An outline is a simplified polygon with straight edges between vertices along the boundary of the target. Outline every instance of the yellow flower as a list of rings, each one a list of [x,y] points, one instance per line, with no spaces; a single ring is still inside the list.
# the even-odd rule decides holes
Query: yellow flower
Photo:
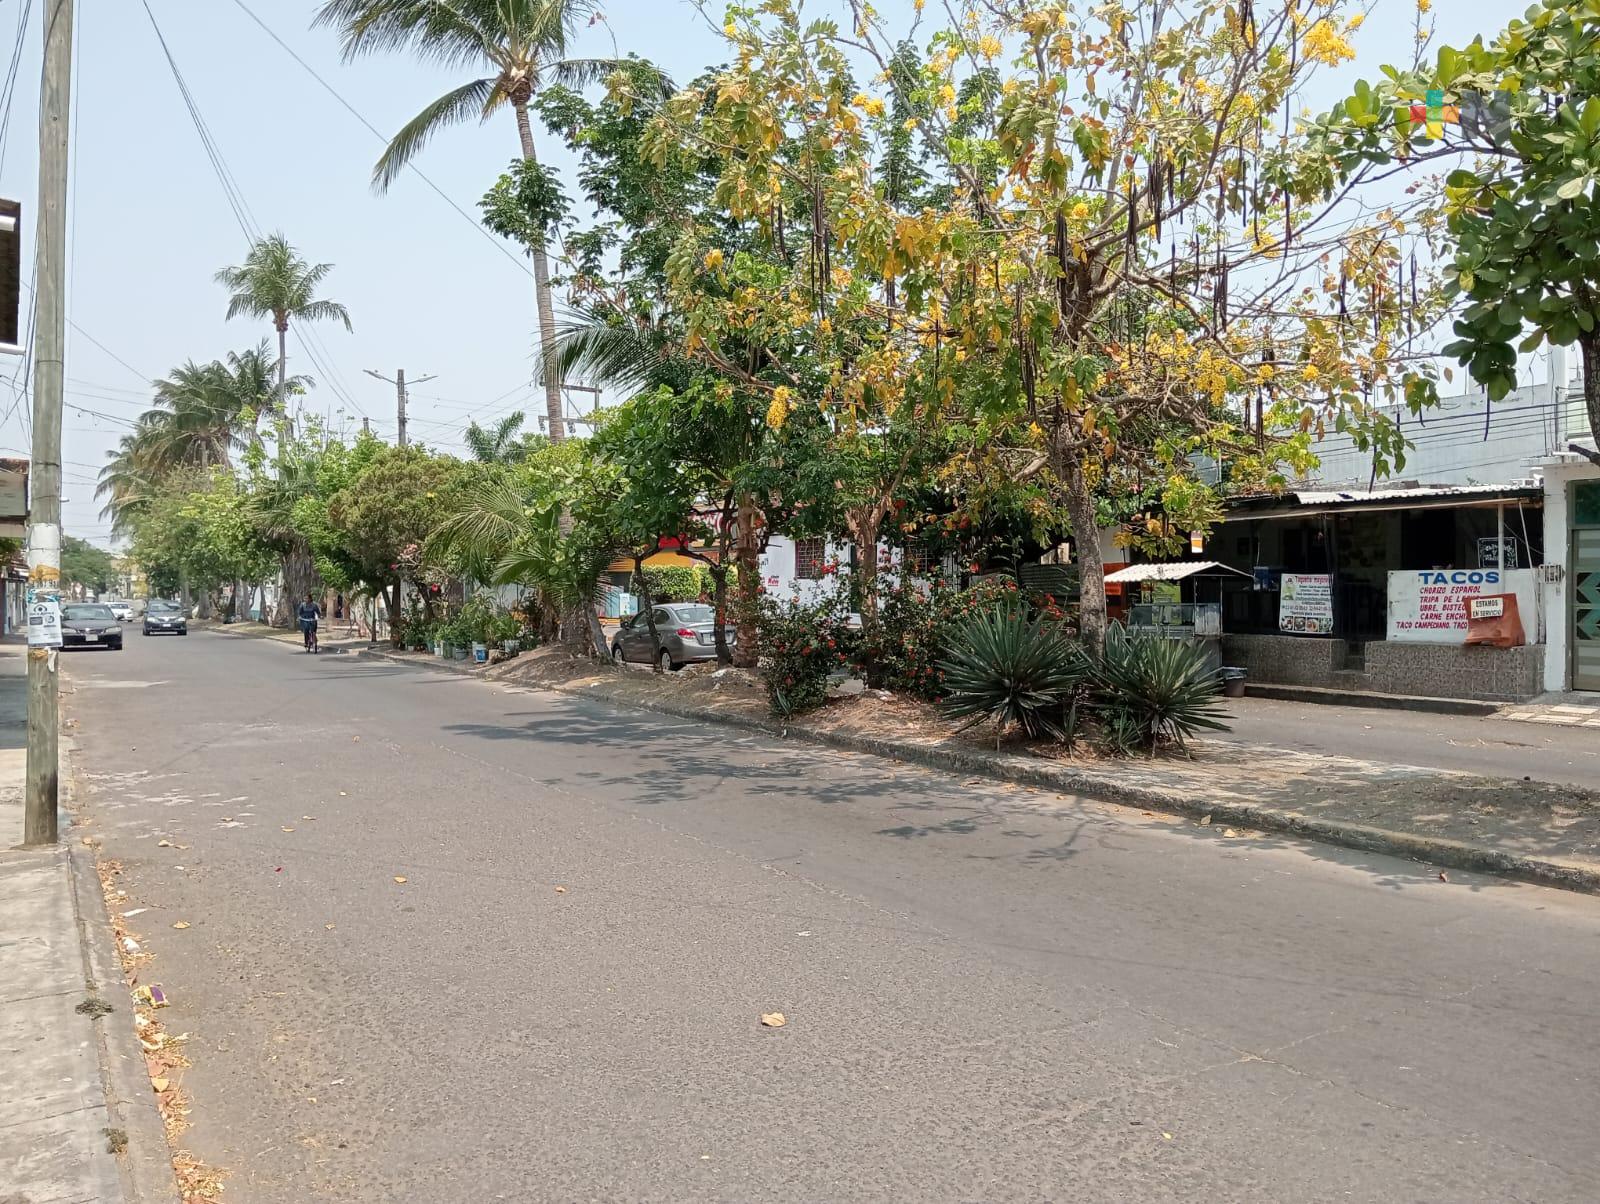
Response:
[[[882,116],[884,112],[885,106],[883,100],[877,97],[871,97],[865,99],[861,106],[865,112],[874,117]]]
[[[712,248],[704,257],[703,263],[706,271],[718,271],[724,263],[724,253],[719,249]]]
[[[724,31],[727,36],[731,38],[737,36],[738,31],[736,26],[733,22],[729,22],[724,27]]]
[[[1335,67],[1342,61],[1355,58],[1355,52],[1347,41],[1336,31],[1331,22],[1325,19],[1317,22],[1307,33],[1304,40],[1304,50],[1306,58]]]
[[[1417,11],[1422,14],[1426,14],[1431,10],[1432,4],[1432,0],[1416,0]]]
[[[998,57],[1001,53],[1003,48],[999,39],[990,33],[982,37],[978,43],[978,49],[984,58],[990,60]]]
[[[925,0],[914,0],[914,8],[916,12],[920,13],[924,10]]]
[[[1074,204],[1070,212],[1071,219],[1079,220],[1086,219],[1089,215],[1089,207],[1085,202],[1081,201]]]
[[[1364,22],[1365,14],[1358,13],[1349,20],[1346,27],[1346,33],[1350,33],[1354,32],[1360,28]]]
[[[772,430],[778,430],[782,428],[789,414],[789,399],[791,395],[790,389],[785,386],[778,386],[774,391],[766,416],[766,423]]]
[[[1320,373],[1317,367],[1311,364],[1307,364],[1304,368],[1301,375],[1306,382],[1313,383],[1318,380]]]
[[[953,104],[956,98],[955,88],[951,85],[947,83],[940,88],[939,97],[942,102],[946,104]]]

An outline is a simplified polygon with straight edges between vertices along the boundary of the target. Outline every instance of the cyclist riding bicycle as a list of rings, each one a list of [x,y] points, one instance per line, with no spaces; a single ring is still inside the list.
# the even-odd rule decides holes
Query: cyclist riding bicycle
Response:
[[[318,622],[322,614],[320,607],[309,592],[304,602],[299,605],[297,615],[303,635],[306,650],[314,653],[319,652],[317,633]]]

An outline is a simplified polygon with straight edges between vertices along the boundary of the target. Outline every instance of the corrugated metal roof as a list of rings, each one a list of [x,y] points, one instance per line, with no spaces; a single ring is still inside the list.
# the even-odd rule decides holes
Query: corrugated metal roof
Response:
[[[1198,574],[1235,574],[1246,578],[1251,575],[1214,561],[1186,561],[1132,565],[1106,575],[1106,583],[1136,583],[1148,581],[1169,581],[1180,580]]]
[[[1542,498],[1542,484],[1508,484],[1495,485],[1435,486],[1410,486],[1356,490],[1310,489],[1290,490],[1275,494],[1264,493],[1238,496],[1226,499],[1225,504],[1230,509],[1288,511],[1335,508],[1392,507],[1423,503],[1447,503],[1453,500],[1491,501],[1496,499],[1521,500]]]

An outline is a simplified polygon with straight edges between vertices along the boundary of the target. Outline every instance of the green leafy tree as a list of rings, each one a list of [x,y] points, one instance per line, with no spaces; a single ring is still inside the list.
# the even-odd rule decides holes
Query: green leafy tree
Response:
[[[470,119],[484,120],[507,108],[514,114],[522,159],[514,170],[516,192],[537,198],[538,219],[520,234],[533,265],[541,345],[548,348],[555,339],[556,323],[546,242],[553,213],[551,198],[560,194],[553,175],[539,163],[529,113],[531,99],[546,82],[581,87],[605,76],[616,67],[615,60],[568,58],[568,48],[579,25],[599,10],[588,0],[378,0],[326,0],[318,14],[316,23],[337,27],[346,59],[382,51],[409,51],[422,60],[452,69],[475,68],[484,72],[431,102],[393,137],[373,170],[374,186],[383,192],[437,131]],[[545,377],[547,410],[552,441],[565,437],[560,378],[547,372]]]
[[[1515,388],[1518,355],[1548,344],[1581,348],[1585,402],[1591,433],[1600,439],[1600,151],[1600,9],[1590,0],[1540,0],[1487,43],[1480,37],[1462,49],[1440,46],[1433,61],[1404,68],[1385,66],[1378,82],[1358,81],[1352,93],[1313,125],[1312,151],[1323,158],[1331,178],[1344,182],[1371,165],[1417,171],[1438,160],[1455,161],[1437,195],[1455,251],[1446,273],[1446,295],[1462,305],[1453,330],[1458,337],[1445,348],[1497,400]],[[1437,92],[1440,120],[1430,125],[1426,107],[1430,90]]]
[[[402,565],[419,563],[415,554],[454,507],[460,476],[456,462],[414,446],[381,448],[327,504],[328,523],[348,553],[361,582],[386,591],[390,615],[401,615]]]
[[[114,555],[108,551],[97,547],[84,540],[69,535],[63,537],[61,555],[61,574],[64,585],[77,585],[100,596],[113,588],[118,577]]]
[[[222,269],[215,279],[232,293],[226,318],[245,317],[271,320],[277,336],[277,406],[281,417],[287,415],[288,388],[286,339],[291,322],[337,321],[350,331],[352,322],[343,304],[316,296],[333,264],[309,264],[280,232],[255,241],[242,264]]]

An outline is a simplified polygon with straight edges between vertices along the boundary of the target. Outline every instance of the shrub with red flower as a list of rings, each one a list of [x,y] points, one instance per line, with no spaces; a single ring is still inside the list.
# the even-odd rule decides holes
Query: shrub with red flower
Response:
[[[825,702],[829,674],[846,671],[859,648],[860,636],[850,625],[849,590],[842,586],[824,591],[814,600],[764,598],[758,624],[760,664],[771,708],[776,715],[785,716],[813,709]]]

